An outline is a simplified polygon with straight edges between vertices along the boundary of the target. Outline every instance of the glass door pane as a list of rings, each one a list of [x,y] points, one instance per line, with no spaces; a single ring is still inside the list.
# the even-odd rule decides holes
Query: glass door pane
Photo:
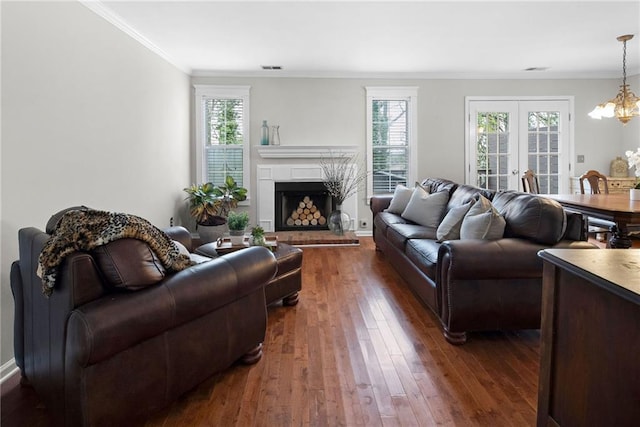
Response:
[[[518,154],[517,139],[517,103],[500,103],[499,106],[491,103],[479,102],[471,102],[471,140],[473,144],[467,149],[470,159],[469,182],[479,187],[494,190],[509,190],[516,184],[512,171],[517,165]]]
[[[525,169],[532,169],[538,178],[541,194],[554,194],[565,193],[569,191],[569,135],[564,129],[568,129],[568,101],[522,101],[521,106],[521,121],[527,121],[521,125],[521,139],[526,142],[526,148],[521,145],[524,156],[520,159]]]

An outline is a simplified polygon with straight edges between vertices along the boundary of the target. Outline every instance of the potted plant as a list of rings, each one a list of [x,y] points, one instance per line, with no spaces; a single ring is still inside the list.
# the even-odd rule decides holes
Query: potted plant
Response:
[[[231,209],[235,209],[238,205],[238,203],[247,199],[247,189],[243,187],[239,187],[232,176],[227,176],[225,179],[224,184],[214,187],[213,191],[216,197],[214,204],[217,213],[216,214],[224,218],[226,218]]]
[[[196,227],[204,244],[216,240],[223,235],[226,230],[227,216],[230,210],[238,206],[238,202],[246,200],[246,196],[247,192],[246,188],[239,187],[233,177],[227,176],[223,185],[215,186],[210,182],[192,186],[184,189],[188,195],[187,199],[190,204],[190,213],[194,218],[196,222]]]
[[[227,222],[228,227],[232,245],[240,245],[243,243],[245,231],[249,223],[249,216],[247,212],[242,212],[230,211],[228,215]]]
[[[251,229],[251,233],[249,238],[249,242],[250,246],[266,246],[265,233],[264,229],[260,226],[256,226]]]

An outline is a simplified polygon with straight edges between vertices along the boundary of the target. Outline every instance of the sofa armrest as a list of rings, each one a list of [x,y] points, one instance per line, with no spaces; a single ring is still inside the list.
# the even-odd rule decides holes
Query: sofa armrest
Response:
[[[186,247],[189,252],[193,252],[193,242],[191,234],[187,229],[181,226],[173,226],[167,228],[163,230],[171,239],[179,242]]]
[[[373,214],[374,219],[377,213],[381,212],[388,208],[390,204],[393,197],[392,195],[377,195],[371,197],[370,202],[370,208]]]
[[[157,285],[134,292],[113,293],[80,307],[72,312],[68,323],[67,352],[79,366],[87,366],[98,362],[166,331],[216,310],[255,292],[261,292],[264,299],[264,286],[276,275],[277,265],[274,255],[265,247],[252,247],[189,268],[171,275]]]
[[[437,283],[445,283],[450,279],[488,279],[538,277],[542,277],[542,262],[537,255],[537,252],[548,247],[528,240],[516,238],[504,238],[496,240],[478,240],[474,239],[445,241],[439,248],[437,270]]]
[[[588,221],[585,215],[579,212],[569,211],[565,210],[566,215],[567,219],[567,223],[564,235],[563,234],[562,240],[586,241],[587,239],[588,225]]]

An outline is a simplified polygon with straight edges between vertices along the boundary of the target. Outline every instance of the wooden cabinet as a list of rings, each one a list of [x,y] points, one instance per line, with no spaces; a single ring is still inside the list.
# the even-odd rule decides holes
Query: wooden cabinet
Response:
[[[544,260],[541,344],[541,358],[538,397],[537,426],[638,426],[640,419],[640,249],[597,249],[591,250],[551,249],[541,251],[540,256]]]
[[[635,186],[636,181],[636,177],[607,177],[608,185],[609,189],[609,193],[625,193]],[[579,177],[571,177],[570,180],[571,192],[574,194],[580,194],[580,190]],[[590,193],[590,188],[589,184],[586,180],[584,183],[585,188],[585,192]],[[604,192],[601,182],[600,192]]]

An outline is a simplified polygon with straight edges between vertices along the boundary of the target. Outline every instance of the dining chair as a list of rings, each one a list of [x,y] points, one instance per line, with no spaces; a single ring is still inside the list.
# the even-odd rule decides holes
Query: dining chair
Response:
[[[523,191],[529,193],[536,194],[540,194],[538,178],[535,174],[533,170],[529,169],[523,173],[521,179],[522,181]]]
[[[579,178],[579,182],[581,194],[585,194],[584,181],[586,181],[589,183],[591,194],[601,194],[600,185],[601,183],[604,190],[602,190],[605,194],[609,193],[607,177],[596,170],[590,170],[583,174]]]
[[[590,194],[609,194],[607,177],[596,170],[590,170],[579,176],[579,182],[581,194],[585,194],[585,187],[584,182],[587,181],[590,188]],[[592,235],[596,240],[603,241],[608,241],[608,236],[611,232],[612,228],[615,224],[614,222],[592,217],[588,217],[588,235]]]

